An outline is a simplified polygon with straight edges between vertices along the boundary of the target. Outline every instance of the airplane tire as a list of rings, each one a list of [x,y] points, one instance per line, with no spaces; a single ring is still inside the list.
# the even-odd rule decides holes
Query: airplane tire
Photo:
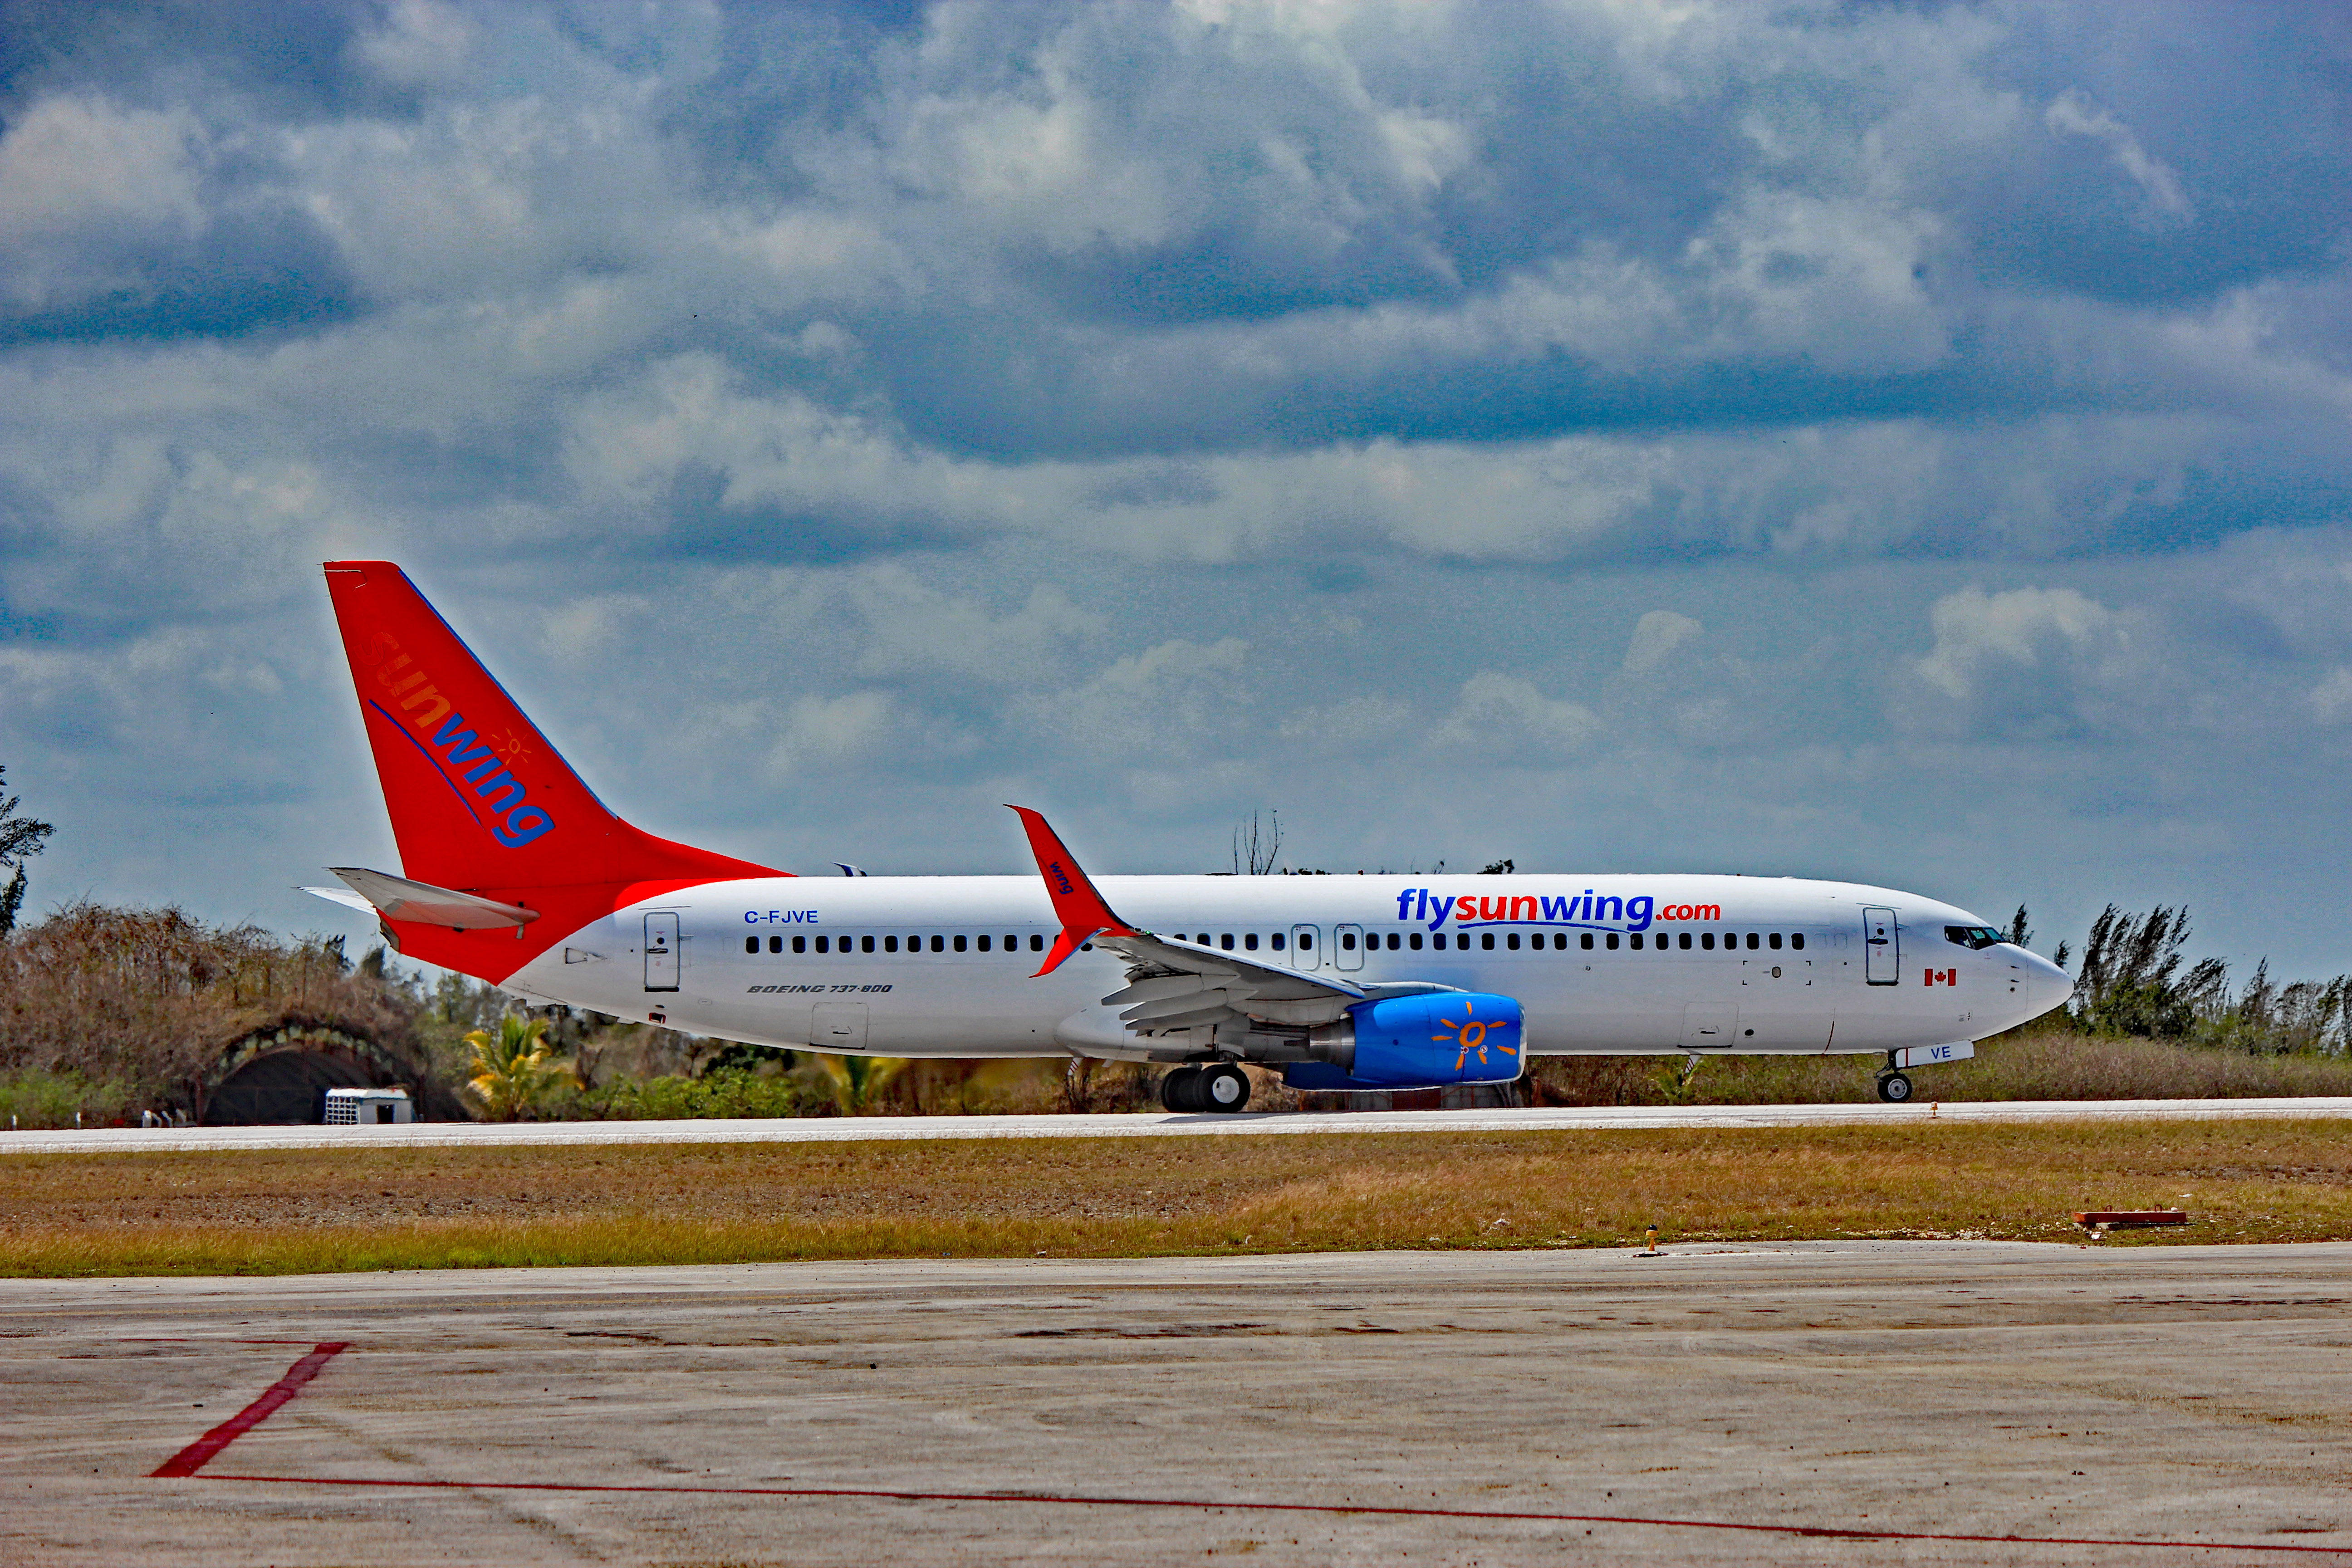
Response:
[[[1199,1068],[1181,1067],[1164,1075],[1160,1083],[1160,1098],[1164,1108],[1171,1112],[1189,1113],[1203,1109],[1198,1101],[1197,1088],[1201,1073]]]
[[[1196,1080],[1194,1093],[1204,1110],[1219,1113],[1237,1113],[1245,1108],[1250,1098],[1252,1086],[1246,1074],[1232,1064],[1223,1064],[1205,1070]]]
[[[1905,1103],[1912,1098],[1913,1087],[1907,1077],[1900,1072],[1888,1072],[1881,1075],[1877,1080],[1877,1092],[1881,1100],[1892,1103]]]

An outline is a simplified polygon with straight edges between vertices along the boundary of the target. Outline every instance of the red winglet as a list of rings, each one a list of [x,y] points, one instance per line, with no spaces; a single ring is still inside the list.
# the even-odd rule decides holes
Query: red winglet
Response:
[[[1093,883],[1040,813],[1028,808],[1008,805],[1021,817],[1062,931],[1034,979],[1052,973],[1084,943],[1103,933],[1130,937],[1144,934],[1124,922],[1111,910]]]

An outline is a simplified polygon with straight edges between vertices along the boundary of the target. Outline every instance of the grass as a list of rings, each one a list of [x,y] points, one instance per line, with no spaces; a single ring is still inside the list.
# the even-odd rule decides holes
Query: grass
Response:
[[[2307,1054],[2252,1054],[2133,1037],[2095,1037],[2063,1028],[2028,1029],[1983,1041],[1970,1061],[1912,1070],[1916,1100],[1950,1102],[2031,1100],[2188,1099],[2352,1095],[2352,1059]],[[1685,1103],[1705,1104],[1842,1103],[1874,1100],[1881,1057],[1745,1056],[1706,1059],[1685,1085],[1675,1085],[1682,1058],[1541,1057],[1530,1064],[1535,1103],[1582,1105]]]
[[[2352,1238],[2352,1133],[2341,1121],[1071,1140],[986,1140],[877,1143],[11,1155],[0,1160],[0,1273],[16,1276],[278,1273],[536,1265],[682,1264],[898,1257],[1098,1257],[1345,1249],[1623,1246],[1654,1221],[1666,1240],[1902,1237],[2071,1238],[2073,1209],[2182,1205],[2193,1225],[2139,1240],[2273,1242]]]

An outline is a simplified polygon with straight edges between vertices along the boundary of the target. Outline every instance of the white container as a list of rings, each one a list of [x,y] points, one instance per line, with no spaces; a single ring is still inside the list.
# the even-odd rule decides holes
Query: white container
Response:
[[[329,1125],[362,1126],[411,1123],[415,1120],[413,1104],[406,1091],[401,1089],[331,1089],[327,1091],[323,1121]]]

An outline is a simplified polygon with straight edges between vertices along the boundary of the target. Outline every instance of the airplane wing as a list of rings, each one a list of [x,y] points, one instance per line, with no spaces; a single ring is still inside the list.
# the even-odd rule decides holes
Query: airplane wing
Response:
[[[520,927],[539,918],[536,910],[364,868],[329,868],[351,890],[305,887],[302,890],[354,908],[369,910],[388,920],[441,926],[458,931]]]
[[[1050,973],[1087,942],[1117,952],[1127,961],[1128,986],[1101,999],[1103,1006],[1121,1008],[1120,1020],[1134,1032],[1146,1036],[1255,1020],[1298,1028],[1332,1021],[1373,993],[1345,980],[1307,973],[1134,927],[1116,914],[1039,812],[1013,805],[1023,822],[1062,930],[1037,976]]]

